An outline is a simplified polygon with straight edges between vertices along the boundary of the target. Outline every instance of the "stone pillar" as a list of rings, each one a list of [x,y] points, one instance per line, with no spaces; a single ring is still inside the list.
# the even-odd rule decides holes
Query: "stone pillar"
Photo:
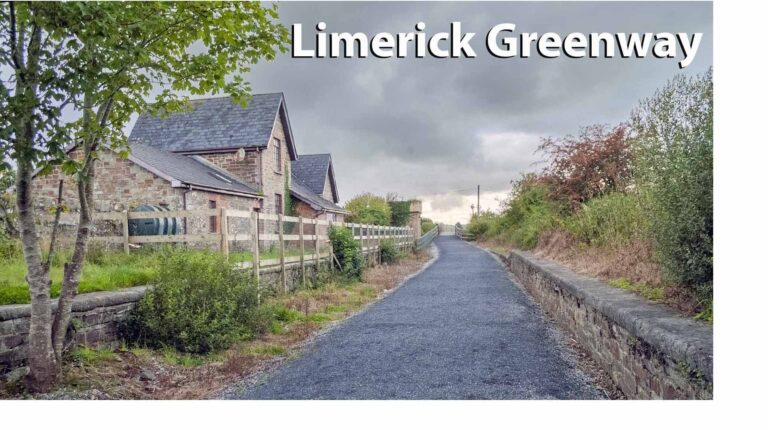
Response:
[[[421,230],[421,222],[422,202],[419,200],[410,200],[410,213],[408,222],[408,226],[413,229],[414,233],[416,239],[420,238],[423,232]]]

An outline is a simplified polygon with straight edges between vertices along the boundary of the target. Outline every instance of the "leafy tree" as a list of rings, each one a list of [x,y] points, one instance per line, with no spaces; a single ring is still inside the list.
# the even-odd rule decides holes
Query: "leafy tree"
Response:
[[[380,225],[390,225],[392,213],[389,205],[385,198],[373,195],[372,193],[364,193],[354,197],[346,203],[345,208],[351,212],[350,222],[356,223]]]
[[[592,198],[614,191],[623,191],[630,183],[632,154],[628,139],[626,126],[620,125],[610,129],[603,125],[595,125],[582,128],[577,136],[570,135],[560,138],[544,138],[538,149],[547,155],[549,163],[541,178],[552,185],[552,191],[557,199],[564,199],[576,207]]]
[[[422,234],[426,233],[433,229],[436,225],[432,219],[428,218],[421,218],[421,226]]]
[[[633,145],[637,154],[637,179],[641,189],[648,194],[650,227],[656,243],[656,249],[670,279],[685,285],[697,286],[704,299],[710,299],[713,271],[713,96],[712,68],[706,74],[693,77],[678,75],[657,92],[653,97],[643,100],[633,113],[631,125],[636,135]]]
[[[16,205],[31,298],[28,387],[34,391],[48,390],[59,376],[63,344],[84,261],[92,220],[94,163],[102,149],[108,147],[127,155],[128,149],[123,129],[132,114],[143,111],[162,115],[184,109],[188,96],[224,92],[243,103],[249,89],[241,77],[259,58],[273,59],[278,50],[286,50],[287,30],[276,22],[276,8],[249,2],[171,2],[113,3],[108,2],[20,3],[9,2],[0,5],[0,67],[11,72],[0,79],[0,156],[14,160],[16,167]],[[80,215],[74,252],[66,267],[57,311],[54,318],[49,305],[50,293],[49,261],[44,261],[38,244],[31,190],[32,173],[37,166],[48,172],[55,165],[77,178]],[[80,114],[77,121],[63,124],[60,114],[66,107]],[[146,100],[155,87],[161,91],[152,104]],[[75,157],[69,157],[65,150],[75,145]]]
[[[0,168],[0,222],[6,236],[16,238],[19,236],[19,232],[16,226],[14,208],[15,195],[11,192],[15,179],[10,170]]]

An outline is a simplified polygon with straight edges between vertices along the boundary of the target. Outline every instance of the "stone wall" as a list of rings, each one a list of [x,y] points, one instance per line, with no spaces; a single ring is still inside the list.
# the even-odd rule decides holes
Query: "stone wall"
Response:
[[[117,340],[117,332],[119,323],[131,310],[143,295],[147,287],[135,287],[112,292],[102,292],[83,294],[76,297],[72,310],[73,314],[72,327],[69,340],[77,344],[95,345],[113,342]],[[30,309],[30,305],[6,305],[0,307],[0,375],[12,369],[23,365],[26,359]],[[56,310],[56,301],[52,301],[52,309]]]
[[[73,305],[73,322],[69,340],[76,344],[93,346],[113,343],[118,341],[118,326],[141,298],[148,287],[143,286],[108,292],[101,292],[82,294],[77,296]],[[27,341],[30,312],[30,305],[0,305],[0,376],[13,369],[25,365],[27,353]],[[267,288],[278,289],[282,288],[281,271],[279,267],[268,267],[261,270],[261,284]],[[299,263],[286,264],[286,284],[289,291],[301,285],[302,275]],[[319,273],[313,260],[307,260],[304,265],[308,282]],[[321,271],[330,269],[328,258],[321,258],[319,264]],[[52,303],[52,309],[57,308],[55,299]]]
[[[713,343],[711,326],[678,315],[665,306],[649,302],[629,292],[608,286],[597,280],[578,275],[559,265],[522,251],[512,251],[509,255],[500,257],[522,284],[556,322],[571,334],[609,375],[629,399],[711,399],[713,395]]]

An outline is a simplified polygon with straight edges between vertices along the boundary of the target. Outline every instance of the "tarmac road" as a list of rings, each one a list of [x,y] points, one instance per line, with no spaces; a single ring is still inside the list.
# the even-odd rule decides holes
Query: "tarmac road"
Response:
[[[596,399],[604,397],[587,376],[577,369],[558,331],[545,319],[526,293],[508,277],[506,270],[491,254],[451,236],[440,236],[434,240],[440,255],[433,264],[388,296],[321,337],[298,358],[262,380],[250,382],[227,394],[228,398],[251,399]]]

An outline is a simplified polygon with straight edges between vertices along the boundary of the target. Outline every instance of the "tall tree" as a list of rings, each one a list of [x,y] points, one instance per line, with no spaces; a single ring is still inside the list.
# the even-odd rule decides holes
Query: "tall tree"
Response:
[[[28,69],[41,61],[31,58],[18,67],[12,56],[3,56],[4,63],[18,71],[8,87],[16,94],[20,89],[30,94],[25,104],[10,95],[0,105],[28,115],[14,114],[15,122],[3,138],[13,150],[7,152],[17,165],[17,202],[32,303],[30,338],[30,370],[29,385],[32,390],[47,390],[58,376],[72,306],[83,267],[92,225],[94,163],[102,149],[108,147],[127,155],[129,148],[123,130],[131,115],[143,111],[162,115],[185,109],[188,96],[225,92],[244,104],[250,89],[241,77],[260,59],[271,60],[287,46],[287,30],[277,22],[277,8],[250,2],[194,2],[96,3],[77,2],[60,4],[9,4],[3,6],[3,30],[8,42],[18,46],[48,44],[36,51],[56,53],[43,70],[31,74]],[[41,260],[31,204],[31,172],[35,162],[44,168],[60,163],[62,171],[76,176],[80,216],[73,255],[66,264],[58,306],[54,316],[49,309],[50,279],[47,265]],[[59,118],[64,102],[81,114],[78,121],[61,125]],[[41,97],[36,89],[47,77],[55,83],[49,97]],[[151,104],[147,100],[154,89],[160,90]],[[77,156],[69,157],[66,150],[73,145]],[[40,130],[39,119],[49,126]],[[23,17],[23,26],[19,27],[19,17]],[[34,53],[26,48],[27,57]]]

